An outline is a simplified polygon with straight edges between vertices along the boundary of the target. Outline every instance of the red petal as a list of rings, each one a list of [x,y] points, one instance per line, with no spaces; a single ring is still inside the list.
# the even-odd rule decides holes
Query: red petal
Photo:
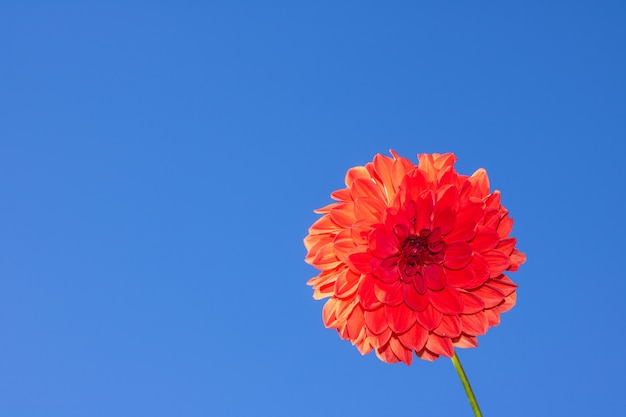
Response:
[[[371,273],[371,265],[372,255],[367,252],[361,252],[359,253],[354,253],[348,256],[350,262],[357,270],[357,272],[364,274]]]
[[[460,316],[462,328],[463,333],[474,336],[479,336],[485,334],[488,328],[488,321],[485,316],[482,312],[476,312],[478,313],[467,315],[464,314]]]
[[[445,286],[441,291],[429,291],[428,296],[432,305],[439,311],[445,314],[452,315],[462,314],[463,310],[463,302],[460,293],[450,286]]]
[[[497,308],[486,310],[484,312],[485,316],[488,321],[489,328],[498,325],[500,322],[500,313]]]
[[[474,295],[481,299],[484,303],[486,308],[492,308],[498,305],[504,300],[505,296],[500,290],[491,287],[487,285],[484,285],[476,289],[469,291]]]
[[[432,353],[425,348],[415,354],[423,360],[433,361],[436,360],[439,356],[439,355]]]
[[[516,249],[510,254],[511,263],[510,267],[507,269],[510,271],[517,271],[520,265],[526,262],[526,256],[524,253],[520,252]]]
[[[423,294],[424,294],[426,290],[426,286],[424,278],[418,273],[413,278],[413,284],[414,288],[418,293]]]
[[[417,200],[417,210],[415,227],[418,231],[424,229],[431,229],[431,215],[433,210],[434,204],[433,197],[434,199],[433,193],[429,191],[422,194]]]
[[[510,255],[513,251],[516,243],[516,239],[514,238],[507,238],[501,240],[496,248],[500,251],[506,254]]]
[[[477,337],[466,335],[461,335],[461,336],[453,341],[453,343],[455,347],[464,348],[474,348],[478,346],[478,342],[476,338]]]
[[[379,280],[375,280],[374,287],[376,298],[385,304],[396,306],[403,302],[402,290],[402,286],[406,284],[399,281],[389,284]]]
[[[454,349],[451,340],[448,338],[441,337],[434,334],[430,334],[426,343],[425,347],[430,351],[441,356],[452,357],[454,353]]]
[[[509,266],[511,262],[510,257],[504,253],[500,251],[496,250],[492,250],[481,254],[489,265],[490,279],[496,277],[506,270]]]
[[[385,317],[385,313],[382,307],[378,309],[373,311],[364,311],[364,323],[367,328],[371,333],[376,334],[380,334],[389,328]]]
[[[373,235],[369,245],[372,254],[378,258],[383,259],[387,257],[401,252],[401,244],[397,236],[392,232],[379,227]]]
[[[374,285],[375,279],[372,275],[365,275],[361,280],[357,292],[358,300],[365,310],[374,310],[383,304],[376,298],[375,293],[375,289]]]
[[[497,228],[497,232],[501,238],[505,238],[508,237],[512,229],[513,225],[513,219],[508,216],[504,216],[500,221]]]
[[[412,327],[406,332],[398,335],[398,337],[402,344],[409,349],[417,351],[421,350],[424,346],[428,337],[428,331],[420,325],[418,323]]]
[[[471,314],[476,313],[485,309],[485,304],[482,299],[475,295],[464,291],[459,291],[459,295],[460,294],[463,301],[463,314]]]
[[[487,262],[481,254],[475,253],[472,261],[469,266],[473,270],[475,277],[475,281],[471,282],[471,286],[467,285],[467,289],[481,285],[490,277],[490,273],[489,266]]]
[[[402,304],[396,307],[387,305],[384,306],[385,316],[389,327],[396,333],[403,333],[410,329],[416,322],[415,312],[405,305]]]
[[[446,268],[453,269],[460,269],[468,265],[472,259],[473,252],[471,247],[467,243],[459,242],[448,245],[445,251],[445,259],[444,264]]]
[[[440,336],[450,338],[455,338],[461,335],[461,325],[460,318],[457,316],[444,315],[440,324],[433,332]]]
[[[412,351],[404,347],[400,341],[396,337],[392,337],[389,342],[389,345],[394,355],[407,365],[410,365],[412,360]]]
[[[446,275],[443,269],[440,265],[434,264],[426,265],[422,268],[422,275],[427,288],[435,291],[440,289],[444,287],[445,283],[445,279]]]
[[[481,198],[489,194],[490,187],[488,177],[486,172],[483,168],[479,168],[468,180],[472,185],[471,195]]]
[[[487,228],[483,226],[478,226],[476,230],[476,236],[469,243],[474,252],[482,253],[493,249],[497,246],[500,241],[499,235],[492,229]]]
[[[427,298],[423,295],[417,292],[411,284],[405,284],[402,288],[402,292],[404,300],[408,307],[416,311],[423,311],[427,307],[429,303]]]
[[[393,333],[391,329],[388,328],[380,334],[376,335],[377,334],[372,334],[368,335],[367,339],[370,344],[375,348],[379,348],[386,345],[389,341]]]
[[[420,311],[416,312],[417,322],[422,326],[428,330],[431,331],[438,327],[442,319],[442,315],[439,311],[435,309],[429,304],[424,311]]]
[[[517,285],[511,281],[508,277],[502,275],[501,278],[492,279],[486,282],[487,285],[500,291],[505,297],[516,291]]]
[[[453,230],[456,224],[456,214],[455,210],[450,207],[445,207],[438,211],[436,206],[434,211],[433,218],[433,228],[440,228],[442,235],[446,235],[452,230]]]

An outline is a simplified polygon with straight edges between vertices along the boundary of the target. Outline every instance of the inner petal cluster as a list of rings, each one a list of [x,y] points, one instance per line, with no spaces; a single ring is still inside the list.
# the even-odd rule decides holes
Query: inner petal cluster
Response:
[[[437,239],[429,229],[422,229],[418,235],[412,234],[406,237],[402,244],[401,253],[397,258],[390,257],[388,262],[393,259],[397,259],[397,267],[401,281],[410,282],[416,278],[421,279],[422,271],[422,267],[427,264],[439,264],[444,260],[443,251],[445,244],[441,239]]]

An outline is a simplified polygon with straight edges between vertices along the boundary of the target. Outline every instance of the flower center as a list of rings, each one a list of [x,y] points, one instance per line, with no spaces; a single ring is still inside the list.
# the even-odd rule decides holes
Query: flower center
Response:
[[[415,275],[421,274],[421,267],[427,264],[437,264],[443,262],[444,256],[443,251],[445,244],[441,239],[440,233],[434,233],[426,229],[422,229],[417,235],[413,234],[407,236],[403,242],[400,256],[397,263],[400,276],[403,281],[411,281]]]

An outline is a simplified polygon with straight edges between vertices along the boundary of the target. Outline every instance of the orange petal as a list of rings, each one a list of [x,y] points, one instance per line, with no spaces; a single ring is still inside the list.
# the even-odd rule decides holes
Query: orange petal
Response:
[[[459,338],[453,340],[453,344],[455,347],[464,348],[474,348],[478,346],[478,342],[476,338],[477,337],[462,334]]]
[[[365,325],[370,332],[374,334],[380,334],[389,328],[383,307],[377,309],[372,311],[364,311],[364,321]]]
[[[354,272],[348,269],[346,269],[338,274],[336,279],[334,293],[337,298],[345,298],[353,296],[356,292],[361,275]]]
[[[382,347],[375,350],[375,352],[378,358],[384,362],[389,363],[391,364],[400,362],[400,360],[393,352],[389,344],[386,344],[386,345]]]
[[[347,325],[348,337],[352,340],[356,339],[362,330],[364,326],[364,314],[363,310],[360,305],[357,304],[352,311],[350,315],[347,320]]]
[[[350,228],[351,226],[356,220],[354,213],[354,203],[350,202],[351,203],[343,203],[339,204],[331,210],[329,214],[333,222],[337,224],[340,228]]]
[[[347,172],[345,176],[345,183],[347,187],[351,187],[353,182],[357,179],[362,178],[370,180],[371,178],[366,168],[362,166],[358,166],[356,167],[350,168]]]
[[[400,341],[396,337],[392,337],[389,342],[389,346],[394,354],[398,359],[407,365],[410,365],[412,361],[412,351],[404,347]]]

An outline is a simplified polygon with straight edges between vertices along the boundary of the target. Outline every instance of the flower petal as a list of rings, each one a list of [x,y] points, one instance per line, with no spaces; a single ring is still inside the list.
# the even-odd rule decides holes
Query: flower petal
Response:
[[[511,260],[509,256],[502,252],[498,250],[492,250],[481,254],[485,260],[489,264],[490,278],[494,278],[501,274],[510,266]]]
[[[481,298],[471,293],[464,291],[459,291],[459,295],[460,294],[463,301],[463,314],[472,314],[476,313],[485,309],[485,304]]]
[[[464,314],[460,315],[461,324],[463,333],[474,336],[479,336],[485,334],[488,328],[488,321],[483,312],[477,312],[477,313],[466,315]]]
[[[446,274],[441,266],[436,264],[431,264],[429,265],[425,265],[422,269],[422,274],[426,287],[431,290],[435,291],[440,289],[445,286],[445,282]]]
[[[498,305],[504,300],[505,296],[500,290],[493,288],[488,285],[484,285],[476,289],[469,291],[474,295],[481,299],[485,305],[485,308],[492,308]]]
[[[480,253],[488,251],[495,248],[500,241],[500,236],[492,229],[487,228],[483,226],[478,226],[476,230],[476,234],[474,238],[469,242],[469,244],[473,251]]]
[[[468,265],[472,259],[473,252],[471,247],[466,243],[460,242],[456,242],[451,244],[446,247],[445,252],[445,260],[444,264],[446,268],[451,269],[460,269]]]
[[[441,337],[435,334],[430,334],[427,341],[425,346],[427,350],[439,355],[448,357],[452,357],[454,353],[454,349],[452,343],[450,339],[446,337]]]
[[[393,306],[385,305],[384,308],[386,320],[390,328],[396,333],[403,333],[410,329],[416,322],[415,312],[405,305],[401,304],[398,306]]]
[[[374,287],[375,294],[378,300],[385,304],[390,305],[396,306],[403,302],[402,289],[403,283],[399,281],[389,284],[379,280],[375,280]]]
[[[383,304],[376,298],[374,285],[375,279],[373,276],[368,274],[369,275],[364,275],[359,284],[357,291],[357,298],[359,302],[365,310],[374,310],[380,307]]]
[[[438,327],[442,319],[442,315],[439,311],[434,308],[430,304],[422,311],[417,311],[416,316],[417,322],[422,326],[428,330],[431,331]]]
[[[416,324],[407,331],[397,336],[403,345],[409,349],[417,351],[421,350],[424,346],[428,337],[428,332],[425,328],[418,324]]]
[[[347,330],[349,339],[356,339],[359,335],[364,325],[364,312],[360,305],[357,304],[352,311],[350,315],[347,319]]]
[[[421,294],[416,291],[412,284],[405,284],[402,288],[402,293],[404,300],[408,307],[416,311],[423,311],[429,304],[428,298]]]
[[[428,296],[431,304],[439,311],[444,314],[453,315],[457,315],[463,313],[463,301],[460,293],[450,286],[446,286],[438,291],[428,291]]]
[[[386,320],[384,308],[382,307],[372,311],[364,311],[364,323],[367,328],[371,333],[376,334],[380,334],[388,329],[388,324]]]
[[[474,348],[478,346],[478,342],[476,338],[476,337],[463,334],[461,336],[455,339],[453,339],[453,344],[455,347],[464,348]]]
[[[392,337],[389,342],[389,346],[396,357],[400,359],[400,361],[406,364],[406,365],[410,365],[412,361],[412,351],[408,349],[404,346],[402,344],[396,337]]]
[[[361,252],[359,253],[353,253],[348,256],[350,262],[357,270],[357,272],[364,274],[371,273],[371,263],[372,257],[370,253],[366,252]]]
[[[400,360],[393,352],[391,348],[389,343],[386,345],[375,350],[375,354],[376,354],[378,358],[384,362],[391,364],[400,362]]]
[[[337,279],[335,283],[335,297],[340,298],[345,298],[353,296],[356,292],[361,275],[354,272],[348,269],[344,269],[341,273],[337,274]]]
[[[452,339],[460,336],[461,332],[461,325],[460,318],[455,315],[444,315],[440,324],[433,332],[438,335],[443,337],[452,338]]]

